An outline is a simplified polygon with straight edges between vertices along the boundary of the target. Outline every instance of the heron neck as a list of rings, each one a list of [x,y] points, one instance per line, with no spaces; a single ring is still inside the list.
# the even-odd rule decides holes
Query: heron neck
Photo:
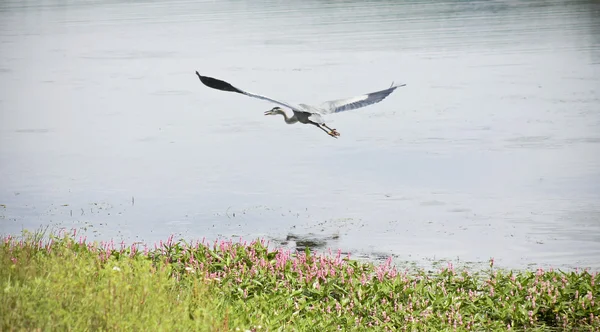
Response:
[[[286,123],[288,124],[292,124],[297,122],[295,115],[291,117],[287,117],[289,116],[283,110],[279,110],[277,113],[282,115],[283,116]]]

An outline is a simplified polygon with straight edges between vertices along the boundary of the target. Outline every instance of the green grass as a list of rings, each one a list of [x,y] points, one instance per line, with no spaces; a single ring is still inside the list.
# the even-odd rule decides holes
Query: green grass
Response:
[[[449,265],[432,274],[423,271],[399,272],[387,262],[380,265],[357,262],[337,254],[314,255],[307,251],[296,255],[286,251],[269,249],[263,242],[242,243],[222,242],[208,244],[167,241],[150,250],[134,246],[124,247],[110,243],[89,243],[70,235],[43,237],[39,234],[24,233],[20,238],[4,237],[0,246],[0,327],[1,331],[38,330],[130,330],[177,331],[296,330],[300,331],[361,330],[521,330],[600,330],[600,285],[597,273],[550,271],[503,271],[492,267],[483,271],[456,271]]]

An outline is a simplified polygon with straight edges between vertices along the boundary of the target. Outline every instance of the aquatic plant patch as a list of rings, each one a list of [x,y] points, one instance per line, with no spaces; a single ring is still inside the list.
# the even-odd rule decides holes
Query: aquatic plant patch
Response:
[[[91,243],[73,233],[46,236],[25,232],[20,237],[3,237],[0,252],[1,269],[0,326],[3,331],[20,330],[206,330],[241,331],[308,330],[459,330],[556,329],[599,330],[600,314],[598,272],[563,270],[506,271],[495,268],[491,259],[489,269],[456,271],[450,263],[434,273],[421,270],[400,270],[388,261],[378,264],[355,261],[339,253],[318,254],[269,248],[264,241],[240,242],[175,241],[171,238],[152,247],[107,243]]]

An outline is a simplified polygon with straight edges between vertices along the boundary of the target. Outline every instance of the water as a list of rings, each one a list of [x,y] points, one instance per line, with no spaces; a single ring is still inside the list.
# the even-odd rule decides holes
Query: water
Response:
[[[483,263],[493,256],[498,264],[515,268],[541,265],[600,268],[600,71],[600,4],[594,1],[370,1],[57,1],[11,1],[0,2],[0,227],[3,234],[49,225],[56,228],[82,227],[93,240],[111,238],[152,243],[173,234],[187,239],[244,238],[264,237],[277,244],[339,249],[354,255],[376,258],[392,255],[398,260],[424,263],[444,259]],[[381,103],[366,108],[327,117],[329,125],[342,133],[337,141],[316,128],[303,125],[287,126],[280,117],[262,116],[273,104],[204,87],[193,71],[226,80],[243,89],[293,103],[314,103],[387,88],[393,81],[406,84]]]

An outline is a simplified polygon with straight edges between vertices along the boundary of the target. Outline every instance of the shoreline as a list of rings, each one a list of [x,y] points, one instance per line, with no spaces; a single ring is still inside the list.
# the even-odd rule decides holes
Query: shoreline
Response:
[[[4,291],[3,308],[8,308],[2,324],[6,329],[20,328],[122,328],[126,326],[149,329],[166,326],[166,321],[181,329],[201,326],[219,330],[258,330],[257,325],[266,330],[315,328],[352,329],[377,328],[383,330],[403,328],[458,329],[596,329],[600,327],[600,285],[597,272],[584,271],[566,272],[559,270],[513,271],[496,268],[492,259],[486,269],[458,269],[450,263],[434,271],[403,269],[393,265],[390,258],[382,264],[363,262],[333,251],[331,255],[314,253],[309,250],[296,253],[282,249],[270,249],[264,240],[243,241],[183,242],[168,238],[153,248],[113,243],[92,243],[76,234],[64,232],[59,235],[24,232],[21,237],[2,236],[2,262],[6,267],[0,277]],[[130,316],[131,312],[161,313],[166,311],[172,319],[155,321],[142,315]]]

